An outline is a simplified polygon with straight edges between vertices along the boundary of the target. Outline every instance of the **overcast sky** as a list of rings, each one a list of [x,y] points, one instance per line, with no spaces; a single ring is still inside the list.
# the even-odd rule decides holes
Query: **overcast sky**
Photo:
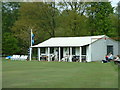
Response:
[[[111,1],[113,7],[116,7],[118,2],[120,1],[120,0],[108,0]]]

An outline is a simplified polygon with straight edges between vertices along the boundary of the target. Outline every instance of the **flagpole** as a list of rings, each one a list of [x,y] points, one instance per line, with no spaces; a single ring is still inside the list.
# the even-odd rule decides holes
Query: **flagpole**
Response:
[[[32,45],[32,28],[31,30],[31,47]]]
[[[31,35],[30,39],[31,37],[30,42],[31,42],[30,47],[30,52],[29,59],[31,62],[32,54],[32,28],[31,30],[31,34],[29,35]]]

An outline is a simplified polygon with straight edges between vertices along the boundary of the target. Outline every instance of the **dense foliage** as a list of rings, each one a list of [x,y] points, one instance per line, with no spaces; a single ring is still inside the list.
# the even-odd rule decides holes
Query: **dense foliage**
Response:
[[[2,3],[2,37],[3,35],[2,40],[2,53],[5,54],[9,55],[10,54],[15,54],[20,52],[20,45],[17,38],[15,38],[15,36],[13,35],[15,35],[11,30],[12,27],[17,19],[19,15],[18,10],[20,6],[20,3],[15,3],[11,2],[10,4],[10,2],[4,3],[6,2]]]
[[[35,33],[35,44],[37,44],[51,37],[72,36],[79,36],[98,35],[104,35],[102,34],[112,37],[119,37],[119,28],[118,30],[119,25],[118,22],[120,21],[118,17],[118,13],[116,13],[119,7],[116,8],[112,7],[110,2],[61,2],[57,3],[51,2],[26,2],[22,3],[4,2],[2,5],[2,18],[3,24],[2,22],[3,36],[3,54],[9,55],[10,54],[27,54],[27,51],[30,45],[30,31],[32,28],[34,35]],[[114,9],[116,9],[116,11],[114,14]]]

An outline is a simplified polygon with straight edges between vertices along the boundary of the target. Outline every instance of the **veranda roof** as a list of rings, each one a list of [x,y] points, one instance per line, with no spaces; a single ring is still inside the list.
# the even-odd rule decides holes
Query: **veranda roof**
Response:
[[[101,35],[97,36],[92,36],[78,37],[59,37],[51,38],[41,43],[40,43],[37,45],[31,46],[34,47],[76,47],[81,46],[88,45],[100,39],[100,38],[104,38],[106,36],[104,35]]]

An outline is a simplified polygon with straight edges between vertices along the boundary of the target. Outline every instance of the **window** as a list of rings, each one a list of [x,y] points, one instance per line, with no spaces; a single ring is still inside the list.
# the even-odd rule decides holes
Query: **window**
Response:
[[[113,46],[112,45],[108,45],[107,48],[107,54],[109,54],[111,52],[113,55]]]

